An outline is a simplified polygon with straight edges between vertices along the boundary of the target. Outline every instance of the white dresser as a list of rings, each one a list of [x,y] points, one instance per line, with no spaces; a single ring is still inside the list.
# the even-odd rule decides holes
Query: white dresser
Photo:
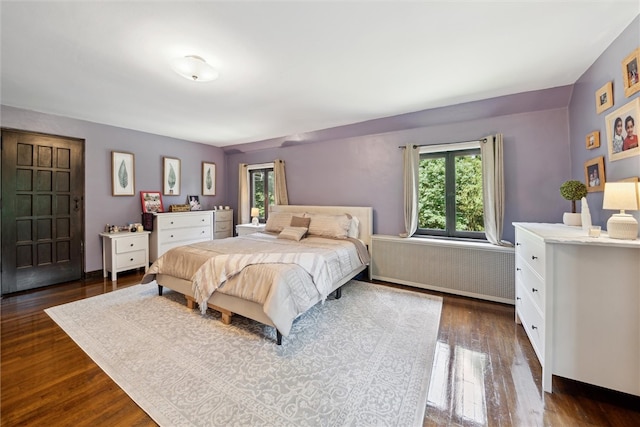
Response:
[[[153,225],[153,229],[150,240],[150,262],[154,261],[168,250],[174,247],[202,241],[211,240],[214,238],[213,226],[214,222],[213,215],[214,211],[191,211],[187,212],[176,212],[158,213],[154,214]]]
[[[215,239],[219,239],[223,238],[232,237],[233,233],[233,210],[228,209],[226,210],[218,210],[214,211],[214,217],[215,221],[214,226],[214,233]]]
[[[147,270],[149,266],[149,231],[143,231],[141,232],[126,232],[110,233],[106,232],[100,233],[103,241],[103,277],[107,277],[109,272],[111,272],[111,280],[116,281],[118,272],[130,270],[143,267]]]
[[[558,224],[514,223],[516,234],[516,322],[522,323],[542,366],[542,386],[545,392],[552,392],[552,374],[591,384],[640,396],[640,240],[629,241],[609,238],[604,232],[600,238],[591,238],[580,228]]]

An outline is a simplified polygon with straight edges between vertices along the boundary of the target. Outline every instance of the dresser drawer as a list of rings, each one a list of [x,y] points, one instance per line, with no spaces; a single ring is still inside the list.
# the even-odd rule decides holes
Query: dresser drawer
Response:
[[[531,266],[527,263],[518,255],[515,257],[516,269],[516,283],[521,283],[526,293],[528,293],[532,300],[539,309],[541,313],[545,314],[545,283],[533,270]]]
[[[145,233],[144,235],[137,235],[115,239],[114,238],[115,249],[115,253],[117,254],[130,252],[142,250],[146,250],[148,242],[148,237]]]
[[[232,227],[232,222],[230,221],[218,222],[218,220],[215,224],[215,231],[216,233],[221,232],[227,232],[231,231]]]
[[[233,217],[233,210],[219,210],[214,213],[216,223],[217,222],[232,221]]]
[[[181,242],[199,240],[211,240],[211,230],[210,226],[205,226],[203,227],[196,227],[180,229],[166,229],[158,232],[159,238],[161,244],[177,242]]]
[[[116,267],[118,271],[136,268],[141,266],[145,266],[146,260],[146,249],[136,251],[118,254],[116,256]]]
[[[516,283],[516,309],[523,327],[541,364],[544,366],[544,351],[545,335],[543,317],[536,308],[534,303],[530,295],[522,285],[522,283]]]
[[[523,230],[517,229],[516,232],[516,255],[519,255],[527,264],[531,266],[536,273],[544,280],[545,276],[545,249],[544,242],[538,237]]]
[[[211,226],[211,213],[181,215],[179,214],[169,214],[171,213],[158,216],[157,223],[157,228],[161,230],[166,230],[180,228],[185,228],[203,226]]]

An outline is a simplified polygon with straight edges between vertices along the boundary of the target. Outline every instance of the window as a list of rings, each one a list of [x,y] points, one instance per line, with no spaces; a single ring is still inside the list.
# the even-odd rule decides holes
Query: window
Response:
[[[269,206],[275,203],[274,182],[274,170],[272,162],[271,164],[252,165],[248,167],[248,178],[250,195],[249,199],[250,207],[257,207],[260,213],[259,218],[260,222],[265,222],[268,217]]]
[[[418,229],[416,234],[485,239],[484,228],[483,195],[482,186],[482,166],[479,142],[471,142],[442,146],[422,146],[420,152],[418,202]]]

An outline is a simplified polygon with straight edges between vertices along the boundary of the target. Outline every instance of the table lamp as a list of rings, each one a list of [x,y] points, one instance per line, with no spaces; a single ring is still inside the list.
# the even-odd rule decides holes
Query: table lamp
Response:
[[[254,207],[255,208],[251,208],[252,223],[255,227],[256,226],[259,224],[259,218],[258,220],[259,213],[259,209]]]
[[[636,184],[629,182],[619,182],[609,183],[605,183],[604,192],[603,209],[620,210],[620,212],[611,216],[607,222],[607,230],[610,238],[632,240],[637,239],[638,229],[638,221],[631,215],[625,213],[625,210],[638,210],[638,205]]]

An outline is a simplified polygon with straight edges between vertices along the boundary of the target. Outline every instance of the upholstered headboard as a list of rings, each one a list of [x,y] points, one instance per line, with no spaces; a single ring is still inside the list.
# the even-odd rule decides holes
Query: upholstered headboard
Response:
[[[373,228],[372,207],[336,206],[324,206],[302,205],[270,205],[270,212],[281,212],[302,213],[307,212],[311,213],[330,214],[342,214],[347,213],[358,218],[359,222],[359,237],[367,246],[371,252],[371,237],[373,233],[372,226]]]

